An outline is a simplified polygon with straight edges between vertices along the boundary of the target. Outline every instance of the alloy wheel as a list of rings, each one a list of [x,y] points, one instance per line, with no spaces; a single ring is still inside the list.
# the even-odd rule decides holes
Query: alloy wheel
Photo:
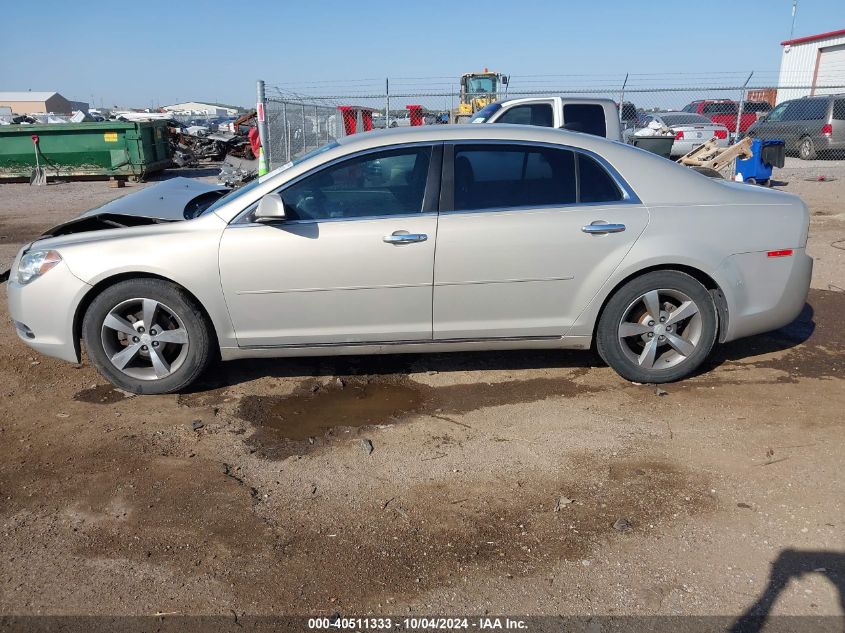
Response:
[[[625,310],[617,332],[620,347],[627,358],[643,369],[667,369],[682,363],[693,354],[701,340],[703,329],[699,306],[683,292],[673,289],[657,289],[645,293],[632,302]]]
[[[167,377],[177,370],[184,363],[189,347],[189,337],[183,322],[176,312],[163,303],[149,298],[134,298],[123,301],[109,311],[102,324],[101,337],[103,348],[112,364],[125,375],[142,380],[155,380]]]

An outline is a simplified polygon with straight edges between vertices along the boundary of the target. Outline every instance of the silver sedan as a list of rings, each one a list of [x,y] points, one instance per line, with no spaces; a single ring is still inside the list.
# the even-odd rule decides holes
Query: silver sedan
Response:
[[[723,125],[715,123],[708,118],[699,114],[683,112],[658,112],[641,115],[636,125],[646,128],[653,121],[665,128],[671,129],[675,137],[670,154],[673,157],[681,157],[713,138],[717,147],[729,147],[729,129]]]
[[[330,144],[223,197],[192,219],[177,221],[149,212],[67,224],[23,248],[14,261],[8,286],[9,309],[21,341],[42,353],[78,363],[82,343],[92,364],[112,383],[135,393],[175,392],[188,387],[215,359],[534,348],[595,349],[623,378],[647,384],[678,380],[698,368],[716,344],[782,327],[800,314],[808,291],[813,260],[805,254],[809,220],[807,205],[794,195],[707,178],[648,152],[590,135],[526,126],[423,126],[359,134]]]

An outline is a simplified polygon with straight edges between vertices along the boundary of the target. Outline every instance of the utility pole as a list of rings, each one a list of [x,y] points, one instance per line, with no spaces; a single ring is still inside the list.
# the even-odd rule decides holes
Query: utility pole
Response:
[[[789,39],[793,39],[794,33],[795,22],[797,11],[797,0],[793,0],[792,9],[791,13],[792,17],[790,32]]]

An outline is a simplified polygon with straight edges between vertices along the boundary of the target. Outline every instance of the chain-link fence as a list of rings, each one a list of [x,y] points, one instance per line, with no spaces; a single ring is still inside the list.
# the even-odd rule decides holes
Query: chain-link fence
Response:
[[[476,73],[486,81],[473,83],[474,75],[461,77],[456,88],[455,81],[436,77],[396,80],[344,80],[267,88],[268,143],[271,166],[278,166],[341,136],[377,129],[419,125],[434,125],[485,119],[491,122],[510,122],[583,129],[583,121],[574,120],[583,109],[565,107],[574,100],[608,99],[617,104],[624,140],[631,142],[636,135],[674,135],[673,158],[709,140],[726,147],[746,135],[766,140],[784,141],[786,153],[807,159],[839,157],[839,150],[845,151],[845,68],[838,76],[818,77],[814,85],[778,83],[778,77],[764,73],[732,73],[692,75],[558,76],[508,77],[494,73]],[[509,104],[500,109],[494,103],[519,99],[531,101]]]

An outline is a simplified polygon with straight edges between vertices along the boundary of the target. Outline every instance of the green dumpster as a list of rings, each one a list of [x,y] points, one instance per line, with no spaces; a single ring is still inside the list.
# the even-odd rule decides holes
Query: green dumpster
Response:
[[[124,122],[120,121],[31,125],[0,125],[0,178],[28,178],[36,163],[34,136],[38,136],[39,163],[49,178],[61,178],[79,176],[113,176],[130,177],[139,180],[148,174],[170,167],[171,154],[165,121]]]

